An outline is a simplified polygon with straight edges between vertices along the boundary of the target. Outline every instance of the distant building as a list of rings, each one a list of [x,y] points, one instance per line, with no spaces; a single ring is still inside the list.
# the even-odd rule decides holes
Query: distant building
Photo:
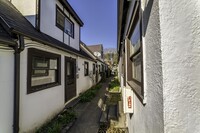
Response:
[[[103,45],[101,44],[96,44],[98,45],[93,45],[87,46],[93,53],[93,54],[102,60],[104,60],[104,58]]]

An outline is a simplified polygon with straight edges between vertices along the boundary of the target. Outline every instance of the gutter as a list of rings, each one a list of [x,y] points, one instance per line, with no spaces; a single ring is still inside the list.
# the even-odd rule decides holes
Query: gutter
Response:
[[[47,45],[61,50],[75,55],[82,57],[84,57],[84,56],[78,53],[74,52],[62,47],[53,45],[52,43],[39,39],[35,37],[33,37],[29,35],[27,35],[21,32],[14,29],[13,28],[11,32],[13,32],[13,33],[28,37],[29,38],[33,40],[44,44],[45,45]]]
[[[14,115],[13,120],[13,133],[18,133],[19,131],[19,116],[20,100],[20,54],[24,49],[24,41],[23,36],[20,36],[19,34],[19,45],[16,45],[15,47],[15,51],[14,56],[15,54],[14,69],[14,108],[13,117]]]

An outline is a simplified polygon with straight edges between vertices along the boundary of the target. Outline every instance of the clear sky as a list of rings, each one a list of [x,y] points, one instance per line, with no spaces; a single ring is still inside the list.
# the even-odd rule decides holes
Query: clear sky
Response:
[[[84,23],[84,25],[81,29],[81,39],[86,45],[99,44],[103,44],[104,49],[105,48],[116,48],[117,42],[117,0],[68,0],[68,1],[72,7]]]

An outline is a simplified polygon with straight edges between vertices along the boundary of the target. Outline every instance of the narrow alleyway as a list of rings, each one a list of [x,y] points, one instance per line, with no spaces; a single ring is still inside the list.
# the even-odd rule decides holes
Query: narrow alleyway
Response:
[[[101,110],[99,106],[98,105],[99,101],[103,100],[105,95],[106,89],[108,86],[109,81],[110,83],[111,77],[110,79],[106,79],[108,80],[104,83],[102,83],[102,87],[99,91],[94,99],[90,102],[86,103],[82,103],[78,104],[75,108],[75,110],[77,114],[77,119],[73,126],[69,129],[67,133],[97,133],[99,128],[99,122]]]

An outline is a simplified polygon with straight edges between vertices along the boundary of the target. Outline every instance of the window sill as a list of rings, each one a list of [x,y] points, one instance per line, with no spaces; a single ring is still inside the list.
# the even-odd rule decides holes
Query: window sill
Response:
[[[29,94],[40,91],[50,88],[61,85],[60,83],[52,83],[50,84],[46,84],[37,86],[31,87],[27,90],[27,94]]]
[[[135,81],[127,81],[128,84],[132,89],[135,93],[136,95],[143,104],[143,102],[144,98],[142,92],[142,87],[134,82]]]

